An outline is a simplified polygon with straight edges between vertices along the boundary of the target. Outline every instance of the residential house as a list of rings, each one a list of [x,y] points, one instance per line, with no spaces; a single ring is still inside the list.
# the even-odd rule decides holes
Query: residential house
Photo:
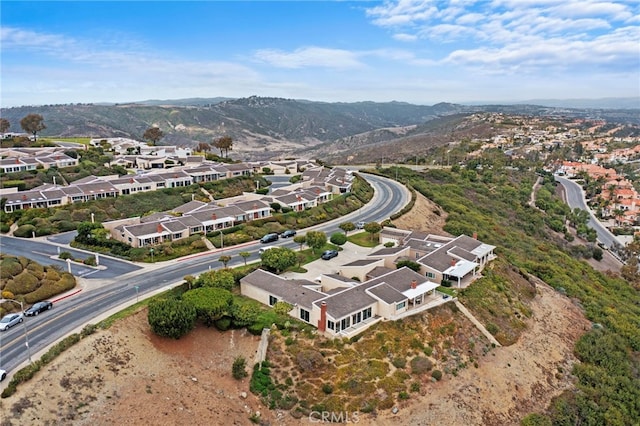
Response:
[[[385,320],[395,320],[418,313],[447,301],[441,294],[435,291],[438,284],[428,281],[424,277],[408,268],[403,267],[361,283],[347,279],[340,281],[334,276],[329,277],[329,285],[320,284],[306,280],[288,280],[263,270],[257,270],[241,279],[241,294],[259,301],[268,306],[272,306],[280,300],[292,305],[289,315],[317,327],[318,331],[327,337],[352,337],[362,332],[375,323]]]

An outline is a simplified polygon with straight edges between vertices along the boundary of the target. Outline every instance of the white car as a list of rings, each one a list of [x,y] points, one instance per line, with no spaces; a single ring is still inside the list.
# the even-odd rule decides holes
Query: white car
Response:
[[[6,378],[7,372],[5,370],[1,369],[0,370],[0,381],[2,381]]]
[[[359,221],[361,222],[357,222],[356,227],[356,229],[364,229],[365,223],[364,221]]]
[[[268,247],[263,247],[259,249],[258,253],[260,254],[258,255],[261,255],[268,250],[274,248],[274,246],[266,246]]]
[[[5,331],[9,329],[9,328],[22,322],[23,322],[23,315],[20,313],[12,313],[14,314],[9,314],[5,315],[1,320],[0,318],[0,331]]]

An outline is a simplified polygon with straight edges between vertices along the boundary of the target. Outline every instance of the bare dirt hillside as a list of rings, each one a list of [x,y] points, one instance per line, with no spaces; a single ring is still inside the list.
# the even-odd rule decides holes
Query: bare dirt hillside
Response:
[[[416,202],[411,210],[411,214],[406,214],[393,221],[394,225],[398,228],[403,229],[427,232],[439,235],[449,236],[450,235],[442,230],[447,217],[446,212],[433,202],[417,192]]]

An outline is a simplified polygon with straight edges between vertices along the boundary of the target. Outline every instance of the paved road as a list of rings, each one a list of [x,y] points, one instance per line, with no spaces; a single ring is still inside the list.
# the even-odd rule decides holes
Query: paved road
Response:
[[[0,337],[0,365],[11,374],[22,364],[28,361],[29,351],[36,360],[36,353],[43,350],[69,333],[77,332],[87,323],[96,322],[128,304],[181,282],[186,275],[197,275],[210,269],[215,269],[223,266],[217,259],[223,254],[232,256],[229,267],[240,266],[245,261],[237,254],[241,251],[249,251],[251,255],[246,262],[259,261],[258,249],[262,246],[257,241],[246,244],[194,255],[172,261],[141,265],[105,256],[100,256],[100,268],[93,268],[83,265],[71,264],[72,271],[85,285],[84,289],[70,297],[55,301],[53,309],[36,317],[26,318],[24,324],[4,332]],[[339,224],[346,221],[382,221],[403,208],[410,200],[410,192],[403,186],[386,178],[363,174],[376,191],[370,203],[359,210],[334,221],[310,228],[330,233],[337,232]],[[66,263],[55,259],[59,247],[63,246],[65,251],[69,251],[79,258],[86,258],[90,253],[65,247],[64,243],[72,238],[72,233],[34,240],[0,237],[0,252],[26,256],[46,265],[57,264],[64,268]],[[293,248],[299,247],[291,240],[280,240],[274,244]],[[25,344],[28,338],[29,350]]]
[[[574,181],[560,176],[555,176],[556,181],[560,183],[564,187],[566,196],[566,203],[572,208],[579,208],[588,212],[590,216],[588,224],[596,231],[598,240],[608,248],[612,247],[615,244],[620,244],[617,238],[603,225],[599,221],[587,205],[584,197],[584,193],[581,186]]]

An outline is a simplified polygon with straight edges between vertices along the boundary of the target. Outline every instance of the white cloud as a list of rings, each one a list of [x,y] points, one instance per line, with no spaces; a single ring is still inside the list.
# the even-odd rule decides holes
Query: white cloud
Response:
[[[287,68],[294,69],[310,67],[316,67],[338,69],[344,69],[359,68],[364,65],[358,60],[358,55],[346,50],[325,48],[313,46],[296,49],[295,51],[289,52],[277,49],[265,49],[257,51],[254,56],[258,60],[269,64],[275,67]]]
[[[392,38],[399,41],[408,42],[412,42],[418,40],[418,36],[414,34],[398,33],[392,35]]]
[[[416,45],[437,46],[441,48],[443,64],[455,64],[465,66],[480,66],[488,73],[499,73],[511,70],[542,70],[547,67],[566,69],[588,66],[595,66],[609,68],[638,66],[640,40],[639,27],[631,22],[638,22],[640,3],[636,0],[621,1],[581,0],[500,0],[485,1],[463,0],[436,1],[402,0],[398,2],[388,2],[367,10],[373,24],[397,31],[396,40],[412,40]]]

